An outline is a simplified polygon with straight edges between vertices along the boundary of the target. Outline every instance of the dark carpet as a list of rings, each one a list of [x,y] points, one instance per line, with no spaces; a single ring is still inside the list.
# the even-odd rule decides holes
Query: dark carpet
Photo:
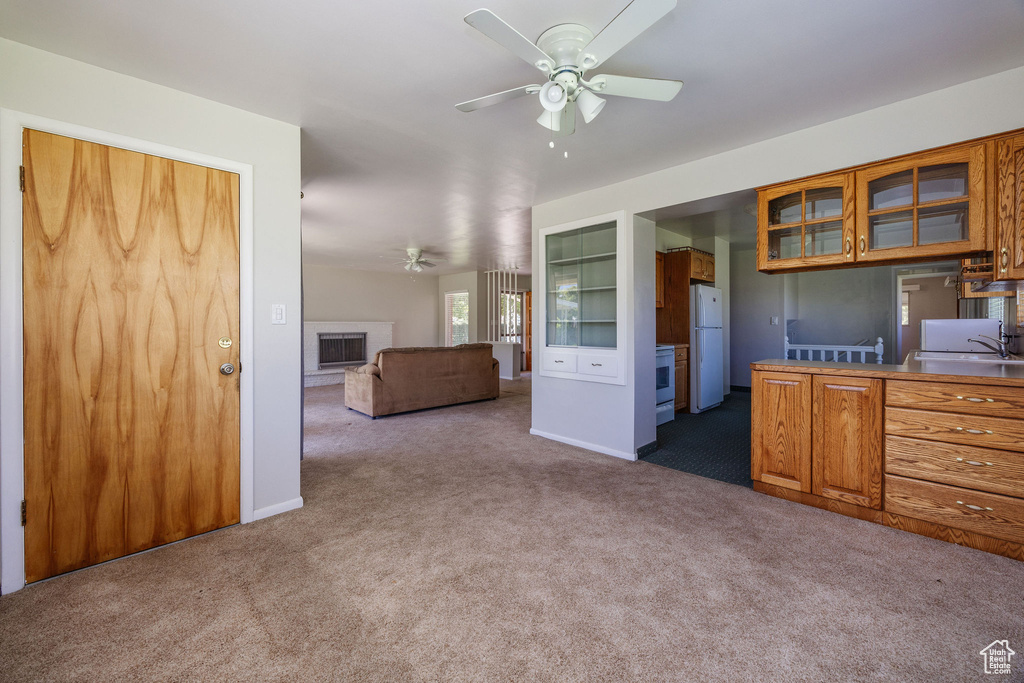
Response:
[[[720,481],[752,488],[750,473],[750,427],[751,393],[732,391],[720,406],[700,414],[677,413],[675,419],[657,428],[657,450],[642,460],[650,463]]]

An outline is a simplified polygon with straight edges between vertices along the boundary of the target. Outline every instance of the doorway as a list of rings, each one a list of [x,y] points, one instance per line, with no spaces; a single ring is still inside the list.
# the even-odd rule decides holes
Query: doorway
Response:
[[[240,522],[240,391],[238,373],[240,326],[240,181],[235,173],[26,128],[23,133],[25,188],[23,199],[25,579],[30,582]]]
[[[958,301],[955,272],[925,275],[898,275],[900,306],[898,310],[899,320],[897,338],[898,352],[891,362],[901,363],[912,350],[920,348],[920,324],[922,319],[945,319],[957,317]]]

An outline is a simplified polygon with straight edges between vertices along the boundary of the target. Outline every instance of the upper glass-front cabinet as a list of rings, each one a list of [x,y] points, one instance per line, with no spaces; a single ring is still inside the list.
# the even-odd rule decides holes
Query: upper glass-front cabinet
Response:
[[[619,213],[541,230],[540,235],[543,247],[544,292],[541,333],[541,374],[574,379],[623,384],[625,375],[622,354],[624,339],[625,298],[622,291],[625,275],[623,214]]]
[[[922,154],[892,163],[879,165],[857,172],[857,238],[856,259],[862,261],[938,256],[985,249],[985,143]]]
[[[828,176],[818,177],[774,187],[759,193],[758,268],[762,270],[780,270],[839,264],[853,260],[854,220],[854,177],[852,172]]]

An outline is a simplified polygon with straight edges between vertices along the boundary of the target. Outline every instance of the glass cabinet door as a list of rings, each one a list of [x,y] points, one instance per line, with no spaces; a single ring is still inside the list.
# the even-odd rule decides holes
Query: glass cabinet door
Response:
[[[984,200],[985,147],[984,143],[968,147],[925,154],[863,171],[857,173],[858,210],[857,227],[857,260],[875,260],[948,254],[984,249]]]
[[[547,300],[546,304],[547,346],[574,347],[616,348],[617,342],[616,222],[612,222],[548,235],[545,242]]]
[[[853,173],[848,173],[797,182],[763,191],[759,195],[758,267],[762,270],[771,270],[842,263],[852,259],[853,221]]]

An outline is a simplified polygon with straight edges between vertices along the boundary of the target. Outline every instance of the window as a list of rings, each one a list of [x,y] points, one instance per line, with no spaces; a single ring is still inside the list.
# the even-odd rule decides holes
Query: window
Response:
[[[452,346],[469,343],[469,294],[465,291],[459,292],[445,292],[445,346]]]

